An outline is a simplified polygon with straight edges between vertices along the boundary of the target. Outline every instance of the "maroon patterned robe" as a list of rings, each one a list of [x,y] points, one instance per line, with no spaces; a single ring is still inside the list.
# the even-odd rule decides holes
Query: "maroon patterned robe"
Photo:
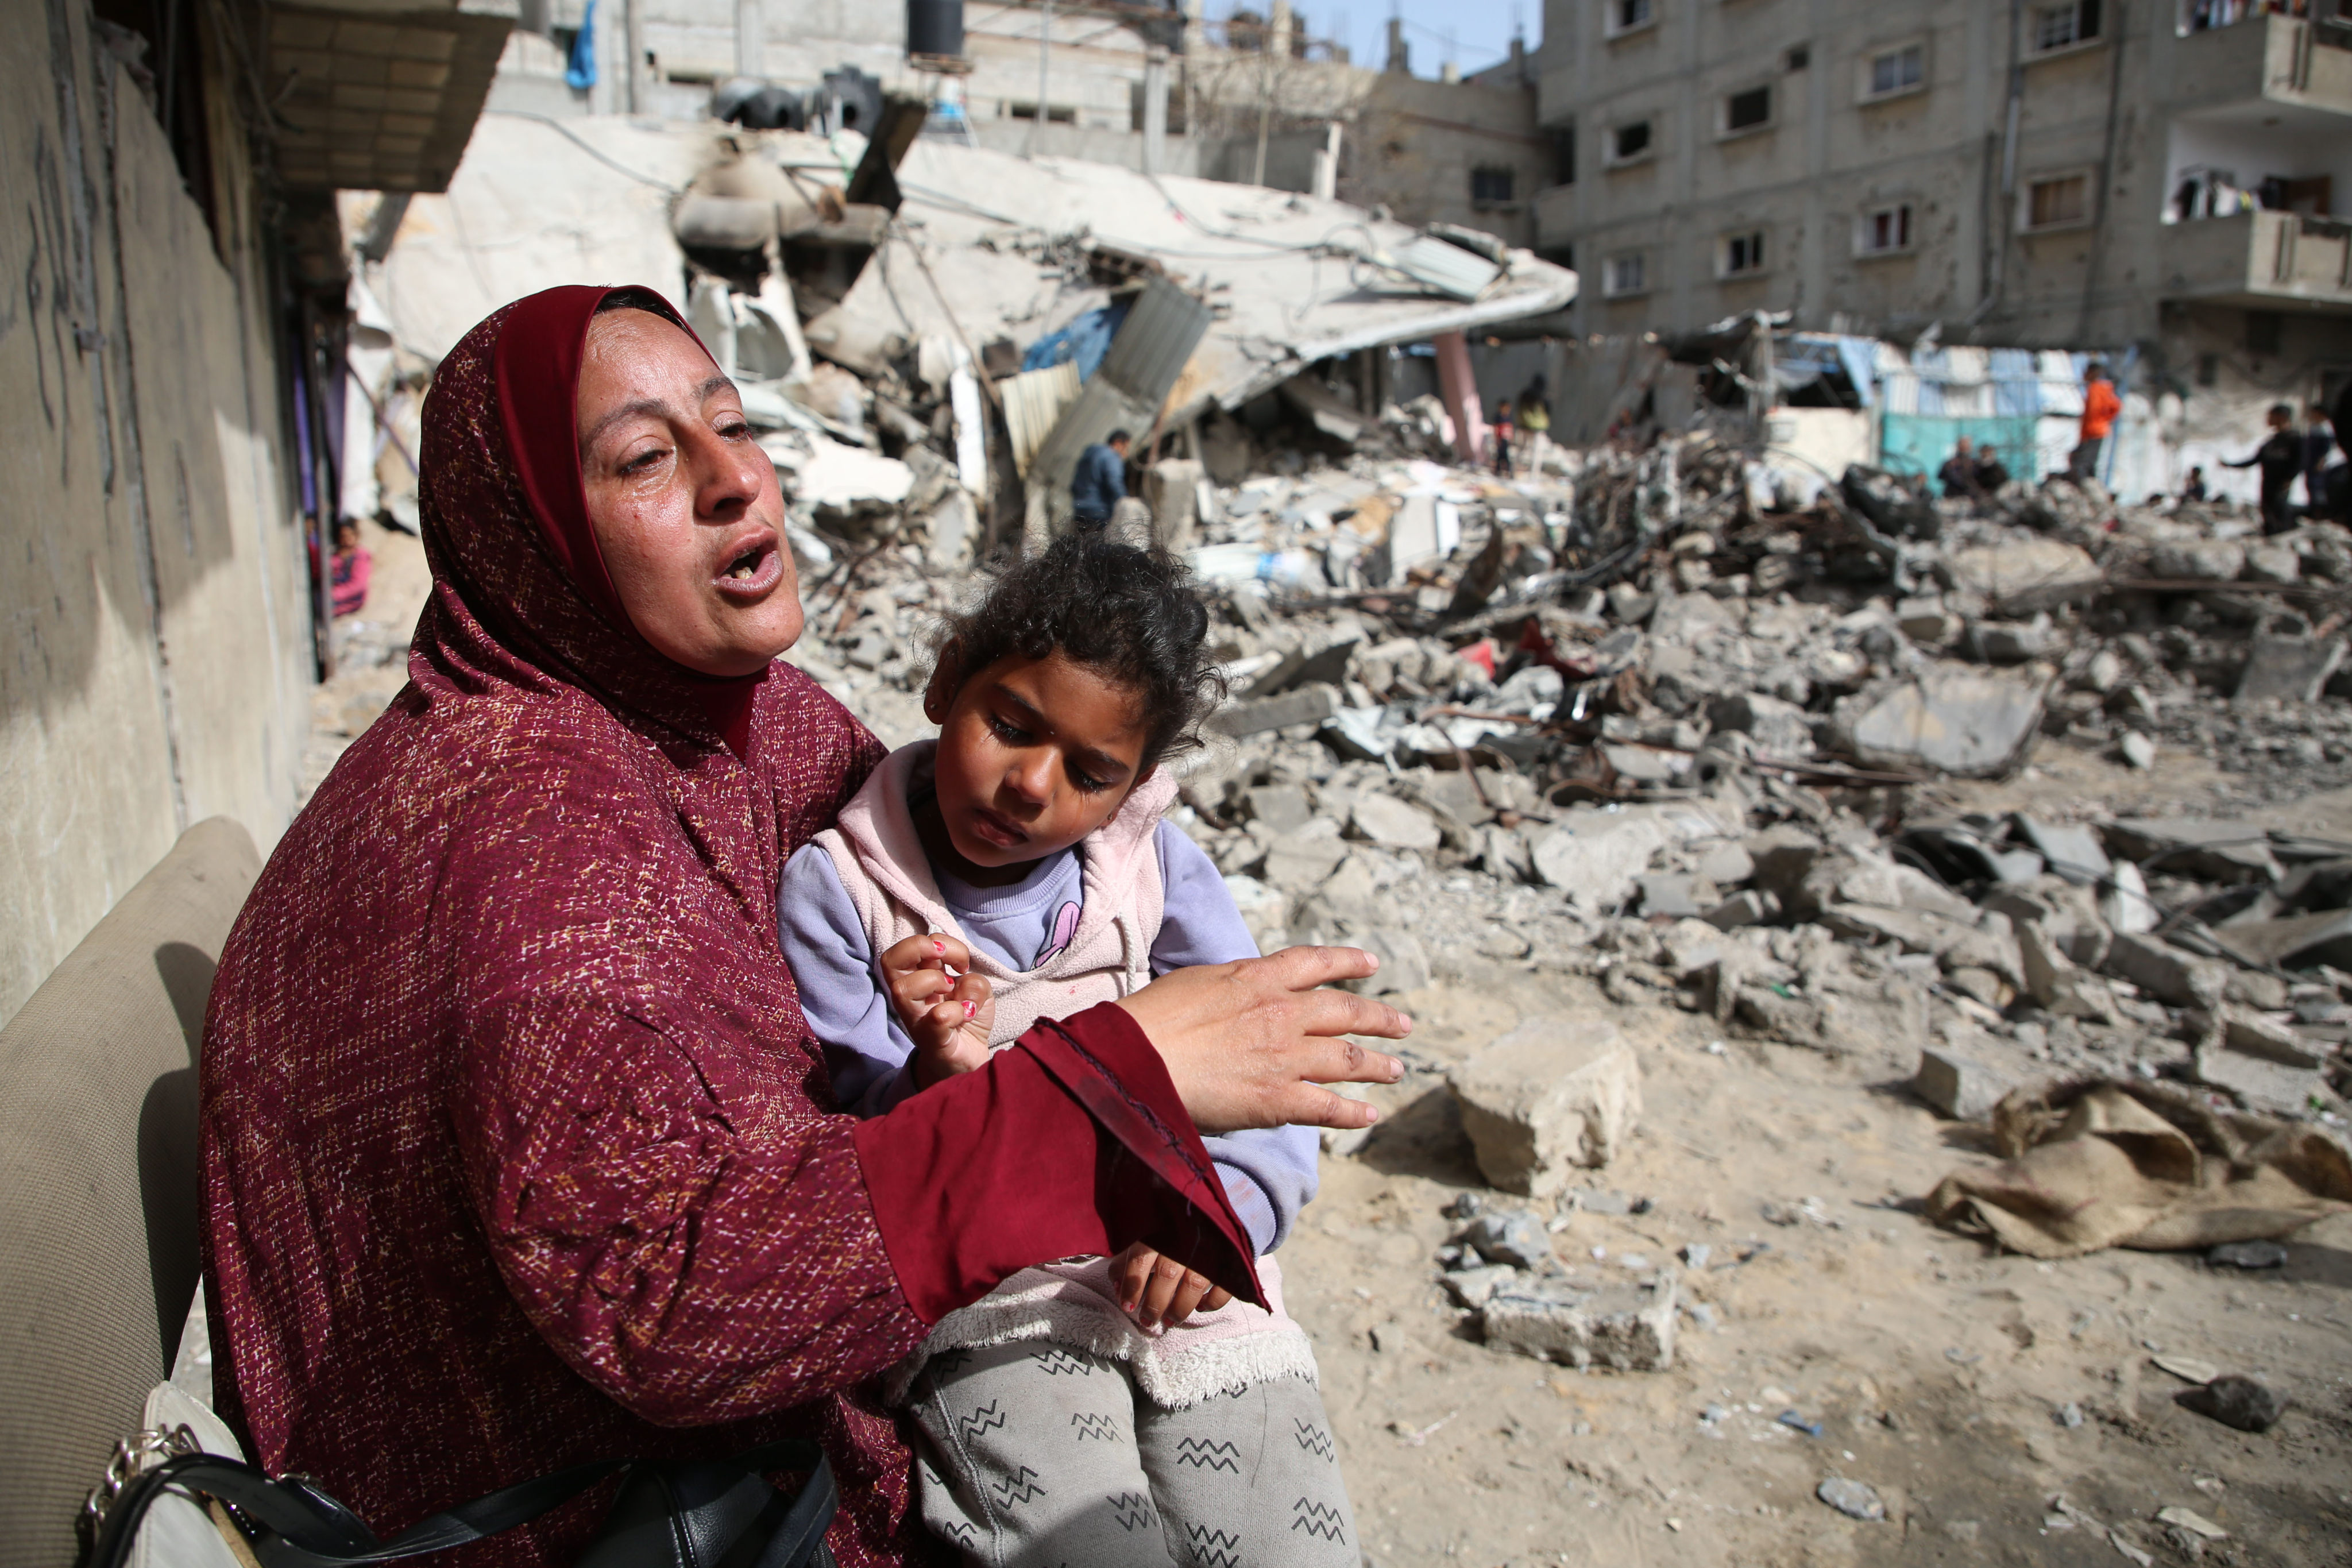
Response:
[[[214,990],[202,1062],[206,1271],[223,1409],[271,1472],[308,1472],[387,1536],[431,1510],[585,1458],[713,1456],[793,1433],[823,1442],[845,1494],[829,1542],[845,1568],[934,1557],[909,1505],[909,1453],[872,1384],[940,1317],[1030,1262],[1146,1239],[1254,1296],[1247,1245],[1156,1055],[1122,1010],[1100,1007],[871,1122],[835,1114],[774,928],[782,861],[829,821],[883,753],[858,721],[789,666],[741,683],[705,680],[656,655],[630,628],[596,557],[579,479],[572,415],[583,342],[602,289],[565,288],[519,301],[478,326],[442,365],[425,411],[423,513],[435,590],[412,647],[409,686],[346,754],[280,843],[231,934]],[[525,1529],[435,1562],[562,1568],[595,1529],[603,1491]]]

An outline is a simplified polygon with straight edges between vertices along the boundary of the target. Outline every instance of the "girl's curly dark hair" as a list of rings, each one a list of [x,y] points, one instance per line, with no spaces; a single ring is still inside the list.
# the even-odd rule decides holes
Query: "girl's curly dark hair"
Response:
[[[1204,652],[1210,615],[1183,563],[1166,550],[1109,542],[1098,531],[1065,536],[1040,553],[1023,557],[1003,570],[977,600],[947,616],[941,646],[950,643],[966,680],[1007,656],[1043,658],[1055,651],[1139,695],[1148,725],[1142,768],[1200,745],[1199,726],[1223,699],[1227,688]]]

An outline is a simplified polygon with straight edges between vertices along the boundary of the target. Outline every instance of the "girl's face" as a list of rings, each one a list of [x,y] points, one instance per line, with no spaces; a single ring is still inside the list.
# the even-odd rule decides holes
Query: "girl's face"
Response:
[[[1024,866],[1076,844],[1114,815],[1143,775],[1148,731],[1137,694],[1056,651],[1039,660],[1012,655],[965,677],[952,645],[944,650],[925,697],[925,714],[940,726],[935,780],[940,822],[956,852],[974,867],[988,869]]]

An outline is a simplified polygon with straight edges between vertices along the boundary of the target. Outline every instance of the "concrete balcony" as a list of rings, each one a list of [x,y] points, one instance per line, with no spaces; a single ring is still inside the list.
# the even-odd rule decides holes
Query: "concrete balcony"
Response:
[[[2231,26],[2188,34],[2181,39],[2183,98],[2219,104],[2255,100],[2284,109],[2352,116],[2352,47],[2345,47],[2346,33],[2303,18],[2263,14]]]
[[[2165,298],[2272,310],[2298,306],[2352,311],[2352,222],[2266,210],[2164,226],[2159,231],[2160,289]]]

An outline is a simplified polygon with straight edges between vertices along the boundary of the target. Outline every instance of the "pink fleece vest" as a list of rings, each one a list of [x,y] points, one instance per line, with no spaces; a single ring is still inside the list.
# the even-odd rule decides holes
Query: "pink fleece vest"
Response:
[[[962,933],[939,890],[908,805],[910,788],[929,773],[937,742],[922,741],[903,747],[886,759],[841,813],[836,826],[814,837],[831,858],[877,956],[909,935],[951,935],[971,949],[972,971],[989,979],[995,1004],[992,1047],[1006,1047],[1043,1017],[1061,1017],[1135,992],[1151,980],[1150,955],[1164,915],[1164,889],[1154,835],[1177,790],[1174,781],[1161,769],[1138,785],[1112,817],[1081,842],[1083,900],[1078,922],[1066,945],[1033,971],[1016,971],[979,951]]]
[[[844,809],[835,826],[814,837],[832,859],[877,956],[909,935],[942,933],[967,942],[974,971],[990,980],[996,1005],[991,1047],[1004,1049],[1042,1017],[1058,1018],[1130,994],[1151,981],[1150,954],[1163,920],[1165,890],[1155,840],[1158,825],[1178,793],[1164,769],[1139,784],[1108,822],[1081,842],[1083,901],[1077,925],[1067,944],[1032,972],[1014,971],[971,946],[941,897],[907,805],[911,788],[930,771],[937,742],[923,740],[892,752]],[[1273,1312],[1237,1300],[1156,1335],[1144,1332],[1118,1307],[1106,1259],[1071,1259],[1021,1270],[982,1300],[942,1318],[920,1348],[885,1376],[886,1394],[901,1402],[930,1356],[950,1350],[1039,1338],[1126,1363],[1140,1393],[1161,1408],[1183,1408],[1231,1388],[1278,1377],[1318,1378],[1306,1333],[1282,1310],[1280,1269],[1266,1257],[1256,1265]]]

